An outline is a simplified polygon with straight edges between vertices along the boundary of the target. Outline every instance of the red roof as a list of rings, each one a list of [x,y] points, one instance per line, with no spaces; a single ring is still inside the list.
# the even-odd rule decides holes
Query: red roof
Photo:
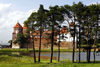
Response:
[[[13,27],[16,28],[22,28],[22,26],[18,23]]]

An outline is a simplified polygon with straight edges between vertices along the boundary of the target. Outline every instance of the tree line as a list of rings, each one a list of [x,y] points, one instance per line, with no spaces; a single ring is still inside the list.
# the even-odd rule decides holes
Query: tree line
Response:
[[[75,45],[77,45],[77,47],[79,54],[79,58],[78,56],[79,61],[77,62],[80,62],[81,58],[81,49],[84,49],[87,53],[87,61],[90,62],[90,59],[91,49],[94,49],[94,63],[95,61],[95,54],[96,48],[98,48],[100,44],[100,33],[99,35],[100,31],[100,4],[96,3],[98,4],[85,5],[81,2],[77,3],[72,3],[74,4],[70,6],[70,5],[59,6],[57,5],[48,7],[50,8],[48,9],[44,9],[44,6],[42,5],[41,4],[37,12],[33,12],[29,17],[24,23],[28,28],[27,32],[29,33],[31,30],[31,33],[34,33],[34,30],[39,30],[40,34],[39,47],[38,62],[40,62],[41,50],[41,40],[43,32],[43,30],[51,30],[51,32],[52,32],[50,36],[51,40],[51,54],[50,63],[52,63],[53,55],[54,38],[55,34],[59,35],[58,50],[58,61],[60,61],[60,38],[61,40],[60,35],[60,31],[62,27],[62,25],[60,25],[65,23],[63,22],[67,22],[69,24],[67,25],[66,25],[70,31],[71,35],[73,38],[73,49],[72,62],[76,62],[74,61],[75,59],[74,60],[75,52]],[[20,36],[19,39],[15,42],[23,43],[23,41],[20,40],[24,40],[24,43],[27,42],[28,44],[28,40],[29,36],[26,35],[22,36],[21,34],[22,38],[25,37],[24,39],[20,39]],[[35,52],[34,43],[34,36],[32,36],[33,51],[34,55],[34,62],[36,62]],[[56,29],[59,32],[55,33]],[[72,21],[72,24],[73,22],[72,26],[70,25]]]

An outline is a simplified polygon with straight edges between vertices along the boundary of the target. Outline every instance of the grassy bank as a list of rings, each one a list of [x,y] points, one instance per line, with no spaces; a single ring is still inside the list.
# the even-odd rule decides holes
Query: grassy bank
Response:
[[[32,62],[34,61],[33,57],[21,55],[19,54],[11,54],[9,53],[14,53],[25,52],[25,53],[33,51],[31,50],[33,49],[29,49],[27,52],[27,49],[1,49],[0,52],[1,53],[0,56],[0,67],[99,67],[100,65],[100,63],[72,63],[71,61],[67,60],[62,61],[58,62],[56,61],[58,60],[53,60],[53,63],[49,63],[50,61],[51,60],[45,57],[45,60],[43,56],[43,59],[41,56],[41,63],[36,63]],[[62,52],[70,52],[73,50],[71,49],[61,49]],[[50,52],[50,49],[42,49],[42,52]],[[55,53],[57,50],[58,49],[54,49]],[[38,50],[39,49],[36,49],[36,53]]]
[[[59,63],[61,64],[57,63],[59,64],[53,64],[49,66],[51,67],[99,67],[100,65],[100,63],[94,63],[96,64],[92,63],[75,63],[67,62],[65,63]]]
[[[34,61],[33,57],[26,56],[12,55],[0,55],[0,67],[43,67],[49,65],[48,62],[49,64],[49,60],[41,60],[41,63],[34,63]],[[53,60],[54,63],[59,63],[55,60]]]
[[[32,52],[33,50],[32,49],[26,50],[28,49],[18,49],[6,48],[2,48],[4,49],[0,49],[0,52]],[[64,52],[72,52],[72,49],[62,49],[59,51]],[[50,52],[52,50],[50,49],[42,49],[41,52]],[[57,52],[58,50],[59,49],[54,49],[54,52]],[[38,49],[34,50],[37,52],[38,52]]]
[[[53,63],[49,63],[50,60],[43,60],[42,58],[41,63],[34,63],[33,61],[33,57],[25,56],[11,55],[0,55],[0,67],[99,67],[100,65],[100,63],[71,63],[73,62],[66,60],[68,61],[62,61],[58,62],[55,60],[53,60]]]
[[[27,51],[27,48],[26,48],[21,49],[23,48],[19,49],[6,48],[2,48],[4,49],[0,49],[0,52],[33,52],[33,49],[28,49]],[[63,52],[73,52],[73,49],[71,49],[61,48],[60,51]],[[51,48],[46,49],[48,48],[43,48],[45,49],[41,49],[41,52],[50,52],[51,50]],[[58,49],[56,48],[53,49],[54,52],[58,52]],[[37,49],[35,49],[36,52],[40,51]],[[94,50],[95,49],[91,49],[92,53]],[[78,52],[80,50],[77,49],[76,51]],[[83,52],[83,49],[81,49],[81,52]],[[96,51],[98,51],[97,49]]]

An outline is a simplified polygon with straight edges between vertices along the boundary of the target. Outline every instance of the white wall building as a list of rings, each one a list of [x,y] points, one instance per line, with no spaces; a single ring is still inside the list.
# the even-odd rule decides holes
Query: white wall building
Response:
[[[73,42],[73,38],[70,33],[70,32],[62,34],[60,36],[60,41],[63,42]],[[59,40],[59,35],[57,35],[57,43]],[[76,38],[75,36],[75,40],[76,42]]]

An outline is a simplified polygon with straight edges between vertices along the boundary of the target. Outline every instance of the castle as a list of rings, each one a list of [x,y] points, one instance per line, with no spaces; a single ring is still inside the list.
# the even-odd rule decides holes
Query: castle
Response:
[[[73,36],[72,38],[70,32],[67,31],[69,30],[65,27],[61,29],[60,33],[61,41],[60,39],[61,43],[61,47],[72,48],[72,46]],[[22,27],[19,22],[13,27],[12,40],[13,43],[16,39],[17,37],[17,34],[21,33],[22,34],[26,33],[27,27],[25,25]],[[50,47],[51,39],[47,37],[50,36],[52,32],[49,30],[44,30],[42,34],[42,38],[41,45],[42,43],[41,47],[44,48],[45,48],[48,47],[46,48]],[[33,34],[34,38],[35,49],[36,48],[40,47],[39,46],[40,34],[40,33],[37,29]],[[27,45],[28,44],[19,45],[18,43],[16,44],[12,43],[12,48],[28,48],[26,47],[30,48],[34,47],[33,46],[31,42]],[[57,42],[59,41],[59,37],[57,34],[54,38],[55,44],[57,47]],[[62,35],[66,36],[62,38]],[[55,32],[56,32],[56,31],[55,30]]]

